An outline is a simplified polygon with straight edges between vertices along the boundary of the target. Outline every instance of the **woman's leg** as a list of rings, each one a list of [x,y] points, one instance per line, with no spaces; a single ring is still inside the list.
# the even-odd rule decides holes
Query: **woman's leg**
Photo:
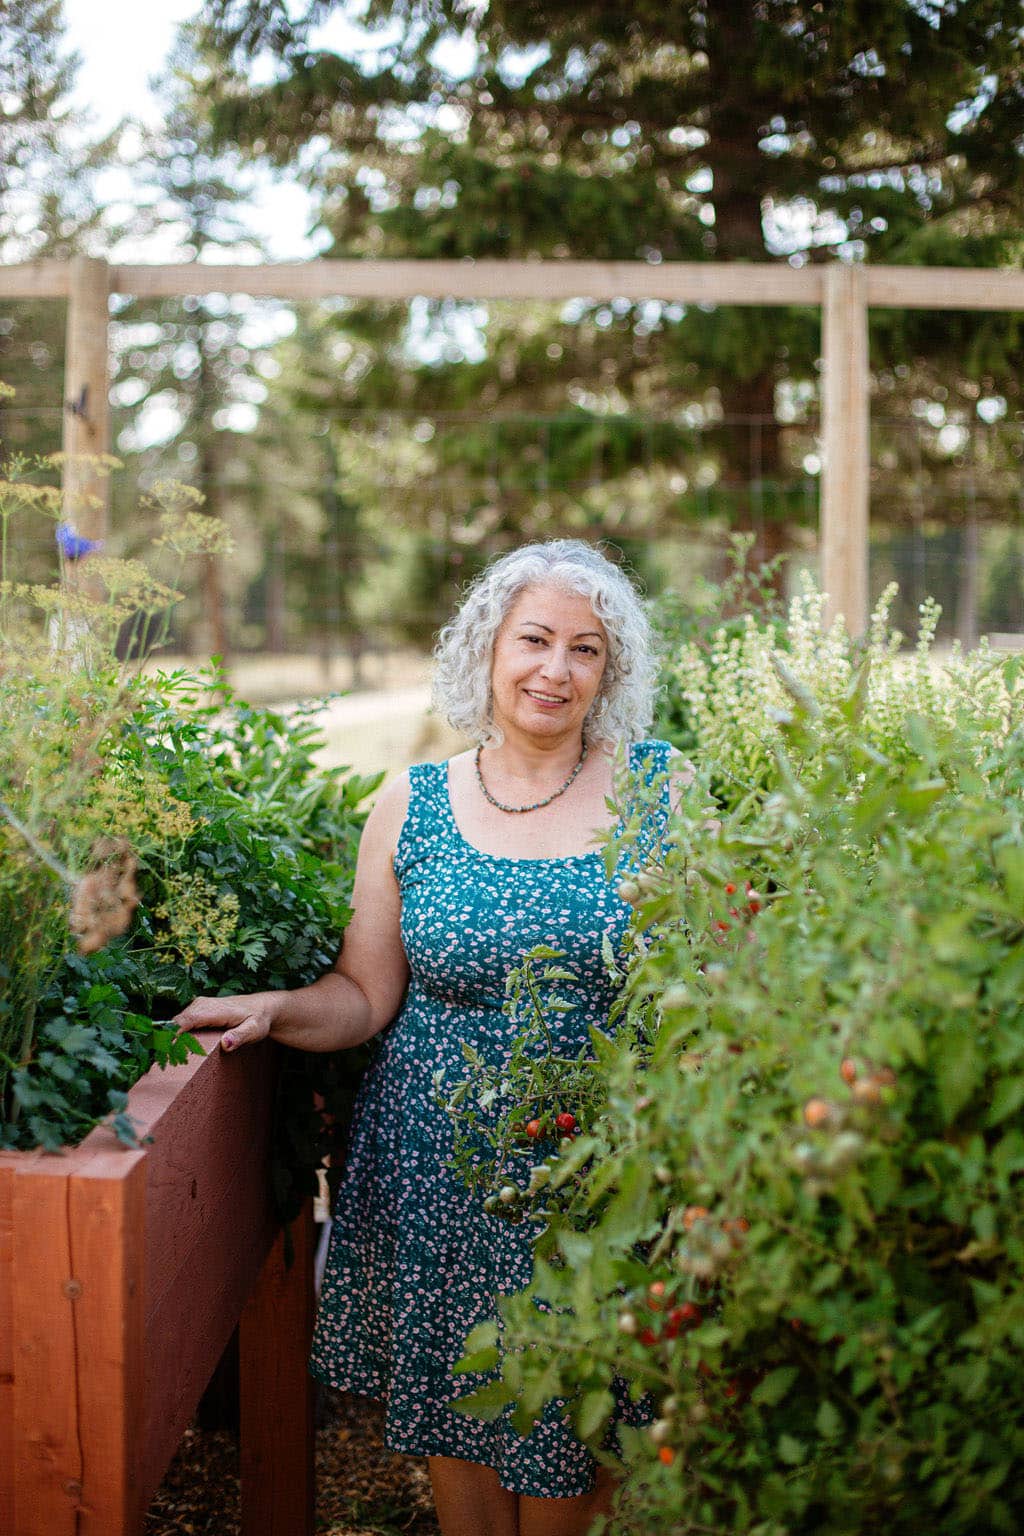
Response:
[[[517,1509],[519,1496],[501,1487],[497,1470],[454,1457],[430,1456],[428,1466],[438,1519],[443,1536],[519,1536]]]
[[[597,1515],[610,1513],[617,1480],[606,1468],[597,1467],[595,1488],[588,1494],[566,1498],[519,1496],[518,1536],[585,1536]]]

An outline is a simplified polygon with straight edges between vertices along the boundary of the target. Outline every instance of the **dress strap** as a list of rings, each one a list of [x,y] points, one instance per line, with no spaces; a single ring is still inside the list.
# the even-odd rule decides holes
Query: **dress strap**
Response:
[[[447,778],[447,763],[422,762],[409,767],[410,794],[408,807],[396,848],[394,867],[400,881],[411,863],[421,859],[439,843],[450,839],[453,822],[451,817]]]
[[[635,780],[647,788],[658,785],[657,803],[647,808],[636,850],[642,861],[653,854],[665,832],[671,811],[671,786],[668,770],[673,751],[671,743],[653,738],[633,743],[629,746],[628,763]],[[630,809],[628,802],[625,810],[627,817]]]

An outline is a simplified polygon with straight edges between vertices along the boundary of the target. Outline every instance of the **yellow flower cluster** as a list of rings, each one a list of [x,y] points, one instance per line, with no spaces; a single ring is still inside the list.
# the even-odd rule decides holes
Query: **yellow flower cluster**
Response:
[[[144,864],[150,851],[180,847],[195,830],[195,821],[188,806],[170,795],[166,785],[151,767],[132,768],[130,773],[120,772],[97,781],[93,786],[89,802],[75,819],[77,833],[115,827],[132,842]]]
[[[154,915],[161,927],[155,933],[156,947],[177,954],[187,966],[192,966],[199,957],[219,954],[229,946],[237,926],[239,902],[234,893],[222,891],[198,872],[179,871],[170,875],[166,883],[164,900],[154,908]]]

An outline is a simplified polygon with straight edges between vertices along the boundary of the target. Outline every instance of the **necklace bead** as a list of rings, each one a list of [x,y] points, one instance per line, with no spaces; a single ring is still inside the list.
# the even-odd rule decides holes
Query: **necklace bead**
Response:
[[[475,771],[478,784],[486,800],[497,809],[508,814],[524,814],[546,806],[565,793],[576,779],[587,757],[588,745],[584,738],[580,757],[570,774],[564,783],[548,797],[532,804],[523,806],[511,806],[498,801],[488,789],[483,779],[481,767],[482,744],[477,747],[475,754]]]

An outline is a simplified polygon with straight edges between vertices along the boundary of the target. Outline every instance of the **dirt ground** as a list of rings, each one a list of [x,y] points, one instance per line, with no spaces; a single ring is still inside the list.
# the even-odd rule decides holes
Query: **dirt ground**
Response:
[[[430,708],[430,658],[414,652],[396,651],[363,657],[357,679],[348,660],[337,656],[327,668],[316,655],[240,656],[228,666],[229,679],[238,697],[254,704],[269,704],[286,710],[299,701],[320,697],[325,701],[318,717],[326,745],[317,759],[325,766],[345,765],[364,775],[385,770],[389,778],[415,761],[440,761],[465,744]],[[159,669],[169,671],[178,665],[195,665],[195,658],[160,657]]]
[[[316,1452],[317,1500],[317,1531],[323,1536],[439,1536],[425,1459],[390,1452],[382,1442],[382,1406],[354,1395],[326,1392],[322,1398]],[[226,1431],[189,1428],[147,1514],[142,1536],[237,1536],[240,1529],[240,1500],[237,1437]]]

